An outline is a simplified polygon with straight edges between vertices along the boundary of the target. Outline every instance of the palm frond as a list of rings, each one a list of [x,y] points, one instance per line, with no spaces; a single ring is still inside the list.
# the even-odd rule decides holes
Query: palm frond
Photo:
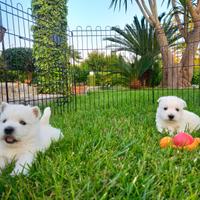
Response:
[[[117,27],[112,27],[112,29],[111,30],[116,32],[116,35],[112,37],[108,37],[104,39],[116,44],[107,45],[109,46],[107,47],[117,47],[116,51],[117,50],[129,50],[129,51],[138,55],[144,55],[148,52],[156,52],[156,55],[159,51],[159,46],[157,42],[156,43],[155,32],[154,30],[145,19],[144,17],[143,17],[140,22],[136,16],[135,16],[131,25],[127,24],[126,25],[124,29],[121,29]]]
[[[109,8],[114,7],[114,9],[116,9],[118,4],[119,11],[121,9],[122,5],[122,3],[125,9],[126,12],[128,7],[128,2],[132,3],[134,1],[132,0],[111,0],[111,2]]]

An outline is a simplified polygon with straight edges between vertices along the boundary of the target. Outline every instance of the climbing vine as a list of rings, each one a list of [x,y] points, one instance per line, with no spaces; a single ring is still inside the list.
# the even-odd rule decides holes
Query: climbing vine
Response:
[[[33,56],[35,60],[35,64],[38,70],[38,87],[41,93],[58,93],[67,92],[67,79],[68,73],[67,69],[68,61],[67,51],[68,47],[67,42],[67,36],[66,32],[67,28],[67,0],[32,0],[32,11],[34,18],[35,23],[32,28],[33,30],[34,45],[33,46]]]

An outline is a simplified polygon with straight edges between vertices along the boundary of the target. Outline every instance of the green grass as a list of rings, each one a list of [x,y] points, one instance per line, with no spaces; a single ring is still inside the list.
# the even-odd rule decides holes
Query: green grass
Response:
[[[80,109],[76,112],[66,112],[61,116],[57,114],[53,115],[51,121],[54,126],[61,128],[65,136],[63,140],[54,144],[44,153],[40,153],[30,170],[29,176],[10,177],[9,175],[13,166],[9,166],[0,177],[0,185],[1,199],[85,199],[112,199],[116,200],[127,199],[135,200],[140,199],[153,199],[192,200],[199,199],[200,193],[200,180],[199,176],[200,164],[200,148],[192,152],[170,149],[160,149],[159,145],[159,141],[162,136],[158,133],[155,127],[155,113],[156,109],[147,104],[136,107],[127,103],[107,109]],[[200,115],[200,106],[190,104],[189,109]],[[193,134],[200,137],[200,131]]]
[[[69,109],[73,110],[75,107],[79,110],[80,109],[103,108],[110,108],[111,106],[118,107],[122,106],[122,105],[126,104],[134,106],[142,106],[146,104],[152,105],[152,103],[155,108],[157,105],[157,99],[161,96],[171,95],[175,95],[180,97],[187,101],[190,104],[195,104],[200,105],[200,90],[198,89],[194,89],[190,88],[186,89],[161,89],[157,88],[153,89],[149,88],[149,89],[134,90],[130,90],[119,88],[114,88],[116,89],[104,90],[99,90],[95,92],[88,93],[87,95],[77,95],[69,106]]]

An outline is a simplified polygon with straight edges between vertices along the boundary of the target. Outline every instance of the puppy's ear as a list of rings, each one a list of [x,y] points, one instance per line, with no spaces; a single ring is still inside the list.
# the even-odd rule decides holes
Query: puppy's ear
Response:
[[[32,107],[32,111],[34,115],[36,118],[40,118],[41,114],[39,107],[35,106],[36,107]]]
[[[160,97],[157,101],[157,103],[159,103],[166,97]]]
[[[187,106],[187,103],[183,100],[181,100],[183,107],[184,108],[188,107]]]
[[[9,104],[5,102],[1,102],[3,103],[0,105],[0,112],[3,112],[5,109]]]

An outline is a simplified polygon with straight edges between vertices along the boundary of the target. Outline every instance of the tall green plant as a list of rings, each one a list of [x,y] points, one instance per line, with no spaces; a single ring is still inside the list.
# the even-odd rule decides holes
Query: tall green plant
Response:
[[[118,51],[126,51],[131,52],[137,55],[144,56],[142,55],[152,54],[152,56],[157,56],[160,52],[160,46],[159,46],[155,32],[155,30],[148,22],[143,16],[141,20],[139,20],[137,16],[134,16],[134,19],[132,24],[126,24],[125,28],[121,29],[117,27],[112,27],[112,30],[116,32],[117,34],[113,37],[109,37],[105,38],[105,39],[115,43],[110,46],[113,47]],[[178,38],[178,36],[175,37],[175,32],[176,34],[177,29],[172,26],[171,22],[171,18],[164,18],[165,14],[163,13],[159,18],[160,22],[163,18],[163,26],[170,44],[171,46]]]
[[[104,38],[107,40],[111,41],[112,43],[111,47],[116,49],[116,51],[127,51],[133,53],[133,55],[137,55],[141,58],[139,60],[135,60],[134,66],[138,68],[137,70],[139,74],[138,78],[142,79],[144,74],[148,79],[152,77],[151,74],[153,69],[154,63],[156,63],[159,57],[160,51],[160,47],[156,35],[154,27],[153,28],[143,16],[140,21],[136,15],[131,25],[127,24],[123,30],[117,27],[112,27],[112,30],[116,32],[115,36]],[[173,45],[176,40],[177,40],[178,36],[175,37],[175,34],[178,28],[173,28],[171,22],[171,17],[164,18],[165,14],[163,13],[159,18],[160,22],[162,20],[164,30],[168,39],[170,45]],[[131,78],[131,74],[126,76]],[[127,65],[121,65],[122,68]],[[149,84],[152,81],[148,80]]]
[[[33,54],[35,61],[36,66],[40,69],[38,79],[38,83],[41,87],[40,88],[40,92],[47,93],[66,92],[67,84],[67,65],[68,61],[67,54],[67,36],[66,32],[67,26],[67,5],[67,0],[61,0],[57,1],[51,0],[32,0],[32,8],[33,14],[35,18],[35,24],[33,27],[33,33],[34,41],[33,50]]]
[[[154,58],[149,54],[148,54],[138,58],[137,56],[134,61],[135,62],[128,62],[123,59],[123,57],[119,57],[119,62],[114,65],[116,69],[120,75],[120,79],[116,80],[115,84],[121,84],[123,85],[131,88],[133,83],[137,80],[139,80],[144,87],[144,85],[153,86],[157,86],[159,83],[161,79],[161,68],[159,62],[154,60]]]

